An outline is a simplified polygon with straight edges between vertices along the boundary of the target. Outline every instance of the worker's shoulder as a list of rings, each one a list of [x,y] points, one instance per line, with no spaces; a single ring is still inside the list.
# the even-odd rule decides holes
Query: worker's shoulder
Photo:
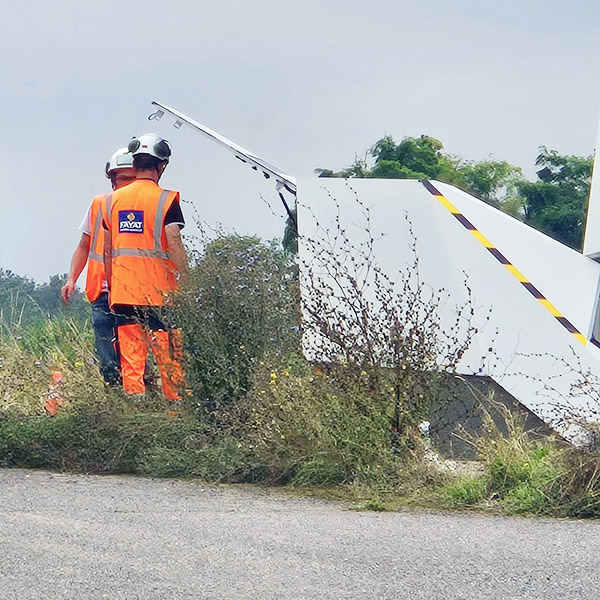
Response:
[[[100,195],[96,195],[92,198],[92,202],[90,203],[90,207],[94,207],[100,205],[101,205],[106,202],[107,194],[98,194]]]
[[[139,200],[141,199],[158,201],[163,193],[167,192],[169,196],[174,195],[174,199],[179,199],[180,195],[179,191],[163,188],[158,184],[152,180],[148,179],[139,179],[132,182],[127,185],[120,188],[112,193],[111,205],[113,208],[118,204],[134,199]]]
[[[169,192],[180,193],[175,190],[163,188],[158,183],[151,179],[141,178],[143,179],[137,179],[113,192],[114,196],[128,195],[130,193],[140,193],[141,191],[158,192],[167,191]]]

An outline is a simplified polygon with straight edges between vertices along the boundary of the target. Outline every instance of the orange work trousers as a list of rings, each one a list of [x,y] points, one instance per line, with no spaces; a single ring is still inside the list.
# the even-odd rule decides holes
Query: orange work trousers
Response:
[[[151,330],[137,323],[119,325],[117,330],[121,363],[122,378],[124,391],[133,394],[145,393],[144,374],[148,348],[152,350],[160,373],[163,392],[166,399],[170,401],[177,401],[182,398],[183,380],[183,374],[181,363],[183,357],[182,330],[174,329],[170,331],[160,330]]]

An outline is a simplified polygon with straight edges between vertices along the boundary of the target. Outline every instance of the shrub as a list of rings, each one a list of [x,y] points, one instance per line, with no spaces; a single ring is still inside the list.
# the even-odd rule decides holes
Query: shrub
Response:
[[[189,286],[178,298],[177,319],[185,331],[186,345],[186,372],[195,398],[211,410],[222,408],[232,401],[243,397],[249,392],[253,376],[260,360],[265,354],[282,355],[299,348],[299,311],[297,281],[291,256],[275,243],[267,244],[255,237],[230,236],[219,237],[209,243],[191,271]]]
[[[292,366],[275,368],[266,363],[259,370],[249,397],[238,403],[233,414],[233,432],[247,447],[252,456],[255,468],[267,479],[274,482],[292,482],[300,484],[379,483],[396,481],[398,474],[398,459],[392,452],[390,399],[371,394],[365,382],[344,379],[344,370],[316,371],[307,362],[297,359]]]
[[[300,273],[305,353],[312,360],[344,370],[344,379],[365,380],[371,394],[388,400],[384,412],[392,411],[393,426],[398,436],[396,448],[411,449],[420,421],[426,419],[433,403],[441,404],[445,387],[477,332],[473,319],[475,312],[467,280],[465,281],[466,303],[456,308],[456,319],[452,325],[446,327],[442,322],[438,306],[447,299],[447,291],[432,288],[421,280],[416,240],[410,221],[406,220],[407,235],[413,254],[413,262],[398,273],[386,273],[376,261],[376,240],[372,231],[370,209],[355,196],[355,200],[363,214],[363,222],[351,223],[355,237],[351,240],[342,221],[342,210],[333,196],[331,200],[337,211],[334,224],[326,229],[315,221],[316,235],[300,238]],[[357,239],[357,229],[363,232],[361,239]]]

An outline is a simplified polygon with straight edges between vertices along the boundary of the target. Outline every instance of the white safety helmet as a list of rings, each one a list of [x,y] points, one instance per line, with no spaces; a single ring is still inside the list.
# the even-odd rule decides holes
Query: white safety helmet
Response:
[[[133,155],[129,152],[127,148],[120,148],[111,156],[110,160],[106,163],[105,172],[107,178],[110,178],[113,171],[124,169],[133,169]]]
[[[141,154],[147,154],[157,158],[162,161],[168,161],[171,154],[171,149],[168,141],[152,133],[148,133],[139,137],[135,137],[129,142],[128,151],[134,156]]]

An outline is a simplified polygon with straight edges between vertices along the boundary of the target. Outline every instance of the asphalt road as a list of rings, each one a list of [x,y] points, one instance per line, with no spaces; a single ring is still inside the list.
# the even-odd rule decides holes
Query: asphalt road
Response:
[[[0,599],[236,599],[518,599],[600,599],[600,523],[477,516],[425,512],[379,513],[353,512],[336,503],[290,498],[279,492],[246,487],[216,487],[196,483],[124,477],[64,475],[22,470],[0,470]]]

